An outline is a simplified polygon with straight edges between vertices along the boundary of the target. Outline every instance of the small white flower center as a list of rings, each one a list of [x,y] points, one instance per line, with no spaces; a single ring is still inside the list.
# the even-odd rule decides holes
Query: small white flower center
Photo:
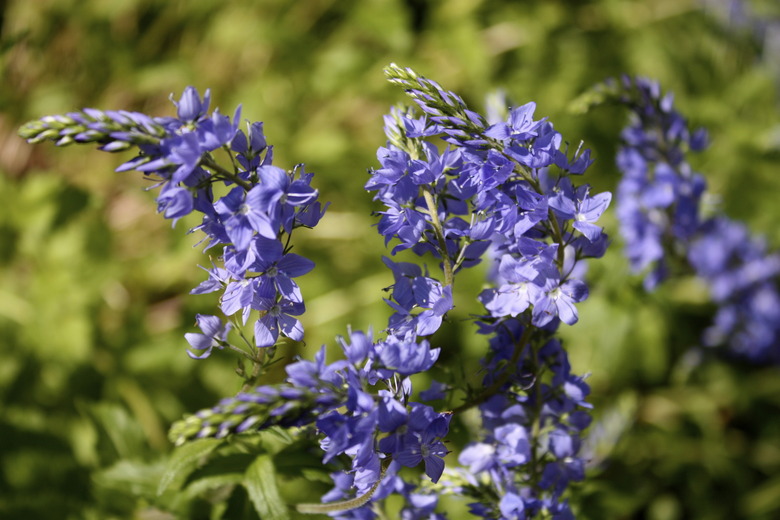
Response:
[[[519,296],[523,296],[527,294],[528,292],[527,282],[522,282],[518,283],[512,284],[512,288],[514,293]]]

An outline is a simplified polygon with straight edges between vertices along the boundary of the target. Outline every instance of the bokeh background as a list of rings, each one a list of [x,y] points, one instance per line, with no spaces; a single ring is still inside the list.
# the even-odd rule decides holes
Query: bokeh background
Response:
[[[129,155],[23,143],[15,129],[30,119],[85,107],[135,110],[154,115],[173,115],[169,94],[179,95],[186,85],[211,89],[213,104],[229,114],[240,102],[244,118],[262,121],[280,167],[305,162],[330,210],[318,228],[296,236],[296,249],[317,262],[318,268],[301,280],[309,311],[303,317],[308,343],[284,354],[307,356],[351,327],[381,329],[389,313],[381,299],[392,278],[379,260],[387,251],[372,225],[373,200],[362,188],[383,139],[381,115],[405,96],[383,79],[382,68],[392,61],[412,68],[462,95],[471,106],[482,109],[487,94],[501,88],[518,104],[533,100],[575,147],[583,139],[597,159],[587,175],[595,190],[613,190],[619,178],[612,159],[626,114],[612,106],[584,115],[570,112],[569,102],[600,80],[626,73],[657,78],[694,125],[709,128],[712,147],[690,160],[706,177],[723,210],[780,248],[780,10],[776,1],[622,0],[303,0],[299,1],[9,0],[0,4],[0,438],[0,517],[9,519],[208,518],[254,518],[251,508],[222,506],[233,488],[214,485],[210,492],[158,496],[156,487],[172,449],[165,435],[170,423],[239,389],[234,359],[225,353],[197,363],[186,356],[183,333],[192,330],[196,312],[210,312],[216,299],[187,294],[206,274],[195,266],[208,264],[194,236],[183,233],[195,222],[182,220],[174,229],[154,212],[154,195],[138,173],[112,173]],[[590,374],[596,421],[591,430],[589,478],[572,493],[579,519],[780,519],[780,373],[776,368],[749,366],[697,348],[697,339],[712,313],[703,286],[683,278],[648,296],[622,260],[614,215],[603,219],[615,242],[609,255],[591,266],[592,296],[581,308],[581,322],[563,332],[577,372]],[[474,298],[482,283],[479,268],[458,282],[459,305],[448,333],[436,337],[448,364],[473,367],[486,348],[465,317],[479,309]],[[291,478],[280,484],[290,502],[316,500],[329,485]]]

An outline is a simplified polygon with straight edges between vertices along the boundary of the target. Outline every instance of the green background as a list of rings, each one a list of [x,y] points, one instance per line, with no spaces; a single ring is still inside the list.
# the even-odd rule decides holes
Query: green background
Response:
[[[694,126],[708,127],[713,145],[690,161],[705,175],[721,209],[780,247],[780,112],[780,58],[779,13],[774,1],[745,2],[752,14],[743,24],[723,16],[718,3],[689,0],[586,1],[410,0],[200,1],[11,0],[2,4],[0,131],[0,518],[254,518],[228,479],[184,493],[185,482],[159,496],[156,488],[172,450],[165,433],[173,421],[240,389],[228,353],[198,363],[186,357],[183,333],[193,330],[194,314],[211,312],[217,297],[187,295],[206,274],[195,266],[210,262],[185,231],[197,221],[185,219],[174,229],[154,212],[154,196],[138,173],[111,173],[131,155],[23,143],[15,129],[30,119],[85,107],[134,110],[161,116],[175,113],[168,97],[189,85],[211,89],[213,104],[229,115],[240,102],[245,119],[263,121],[279,167],[305,162],[330,210],[318,228],[295,236],[297,251],[317,261],[317,270],[300,280],[309,311],[302,317],[308,342],[283,354],[307,356],[351,327],[381,329],[389,313],[381,300],[393,280],[379,260],[386,251],[369,214],[377,208],[362,187],[383,139],[381,115],[405,96],[385,81],[381,69],[391,61],[407,66],[457,92],[473,107],[482,109],[486,95],[502,87],[516,104],[537,101],[536,117],[547,116],[575,147],[582,139],[597,157],[586,178],[597,191],[613,190],[619,178],[612,157],[627,114],[612,106],[584,115],[571,113],[569,103],[597,82],[626,73],[657,78]],[[562,332],[577,372],[590,374],[596,418],[589,478],[571,497],[579,518],[718,519],[780,517],[780,384],[777,369],[726,361],[694,347],[711,314],[704,288],[693,279],[677,279],[652,295],[644,294],[622,258],[615,217],[610,211],[602,221],[616,241],[607,257],[591,264],[592,298],[581,306],[581,323]],[[453,324],[435,339],[448,366],[474,367],[486,348],[463,318],[479,310],[474,298],[482,284],[478,268],[458,282]],[[279,481],[284,501],[316,501],[329,485],[281,475]],[[468,438],[465,421],[453,433],[456,443]],[[446,501],[452,518],[458,518],[458,500]]]

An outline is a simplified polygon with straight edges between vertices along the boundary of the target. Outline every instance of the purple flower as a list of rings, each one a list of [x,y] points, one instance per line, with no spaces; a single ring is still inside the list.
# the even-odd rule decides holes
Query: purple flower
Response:
[[[394,460],[407,467],[414,467],[423,462],[425,467],[425,472],[434,483],[438,482],[444,468],[443,458],[449,452],[440,439],[448,433],[450,416],[437,414],[431,408],[423,405],[415,405],[409,417],[408,427],[410,431],[404,436],[401,450],[394,455]]]
[[[464,466],[468,466],[468,470],[475,475],[493,467],[496,461],[495,460],[496,447],[492,444],[481,442],[471,443],[462,450],[459,456],[458,463]]]
[[[367,333],[362,331],[350,331],[349,336],[349,344],[344,337],[339,336],[337,339],[340,344],[345,355],[349,361],[353,366],[357,366],[364,362],[367,358],[374,353],[374,345],[370,328]]]
[[[556,317],[568,325],[572,325],[578,321],[578,312],[574,304],[585,300],[588,295],[588,289],[585,283],[575,278],[559,284],[553,280],[549,280],[545,287],[546,290],[534,304],[532,324],[540,327],[545,325]]]
[[[215,203],[214,208],[221,218],[227,233],[237,250],[244,251],[248,248],[254,235],[258,233],[262,236],[273,239],[277,237],[276,231],[272,225],[267,214],[259,203],[259,186],[246,193],[242,187],[233,188],[230,192]]]
[[[177,187],[171,184],[167,184],[161,190],[157,198],[158,212],[163,213],[166,218],[178,219],[191,213],[194,207],[193,195],[185,188]]]
[[[239,105],[234,114],[232,123],[230,117],[220,114],[218,110],[214,111],[211,116],[207,118],[199,125],[197,130],[200,143],[204,151],[212,151],[230,143],[238,131],[238,123],[241,113],[241,108]]]
[[[445,399],[447,395],[447,392],[451,390],[450,386],[444,383],[439,382],[434,380],[431,383],[429,388],[420,392],[420,399],[424,401],[433,401],[438,400]]]
[[[497,442],[496,457],[500,464],[506,467],[514,467],[518,465],[526,463],[530,458],[530,454],[531,446],[529,442],[527,432],[525,428],[517,424],[508,423],[495,429],[494,434]]]
[[[173,102],[177,109],[177,114],[180,120],[186,122],[194,122],[204,117],[210,105],[210,89],[207,89],[202,100],[201,99],[198,90],[194,87],[188,85],[183,92],[179,102]]]
[[[634,270],[646,272],[644,286],[649,291],[675,272],[670,268],[685,257],[695,273],[707,283],[713,300],[718,306],[713,325],[704,332],[703,343],[707,345],[728,344],[732,352],[755,361],[779,361],[780,315],[772,302],[780,301],[780,294],[774,280],[780,272],[780,256],[768,254],[762,240],[751,237],[744,227],[721,215],[701,220],[701,201],[706,189],[706,182],[700,174],[694,173],[686,160],[686,152],[704,149],[707,139],[705,130],[690,131],[686,121],[674,108],[672,95],[662,96],[659,84],[643,78],[624,77],[620,85],[618,100],[630,107],[634,116],[631,125],[622,132],[623,146],[618,153],[617,163],[623,174],[618,193],[618,214],[627,254]]]
[[[261,164],[261,154],[269,148],[269,154],[266,155],[266,159],[270,160],[270,150],[265,139],[262,122],[255,122],[247,126],[247,134],[239,130],[235,134],[231,142],[231,149],[237,153],[236,158],[243,168],[248,171],[256,170]],[[233,121],[237,121],[236,117]]]
[[[387,201],[387,211],[378,212],[382,217],[379,222],[377,227],[380,234],[384,235],[386,245],[393,238],[398,238],[400,242],[392,251],[393,254],[401,250],[411,248],[419,243],[425,230],[428,225],[425,217],[418,212],[411,209],[402,207],[394,201]]]
[[[257,347],[269,347],[275,344],[280,333],[285,336],[295,341],[301,341],[303,337],[303,328],[299,320],[293,317],[303,314],[305,307],[303,303],[290,300],[283,297],[277,301],[276,297],[267,292],[263,294],[258,291],[255,295],[251,306],[255,309],[266,313],[255,322],[255,342]]]
[[[442,127],[436,124],[431,124],[425,116],[417,119],[409,118],[404,118],[403,121],[407,133],[407,137],[412,138],[433,136],[441,133]]]
[[[507,122],[502,122],[492,125],[485,131],[485,136],[505,141],[510,139],[523,142],[537,136],[537,130],[544,120],[534,121],[533,116],[536,106],[535,102],[530,102],[526,104],[512,109],[508,117]]]
[[[225,269],[213,266],[212,269],[208,269],[201,267],[203,269],[209,274],[209,278],[190,291],[190,294],[204,294],[213,292],[221,289],[226,286],[226,284],[230,282],[230,276]]]
[[[438,357],[440,352],[439,348],[431,349],[428,341],[422,340],[419,344],[413,341],[405,341],[391,336],[377,348],[381,361],[385,367],[394,371],[403,376],[407,376],[426,371],[432,367]]]
[[[229,282],[225,288],[220,307],[223,313],[229,316],[243,309],[243,321],[246,322],[250,308],[254,300],[257,292],[268,293],[269,289],[266,284],[262,284],[257,278],[249,278]]]
[[[558,193],[549,200],[550,207],[554,209],[559,216],[565,219],[574,221],[572,226],[583,234],[592,242],[598,239],[602,233],[602,228],[592,223],[599,219],[608,206],[611,200],[611,193],[607,192],[601,193],[592,197],[589,194],[590,186],[583,185],[574,190],[569,179],[565,178],[560,183]]]
[[[331,364],[326,364],[325,353],[325,345],[315,355],[315,361],[300,360],[285,367],[285,370],[288,375],[288,382],[298,387],[303,388],[316,389],[322,386],[323,382],[329,383],[333,385],[339,385],[345,380],[341,373],[349,364],[345,361],[338,361]]]
[[[420,336],[424,336],[432,334],[440,328],[444,314],[453,308],[452,291],[452,286],[442,287],[441,283],[426,277],[416,277],[413,283],[413,292],[417,306],[426,310],[417,315],[416,320],[416,334]]]
[[[279,294],[291,301],[302,301],[300,290],[298,286],[292,279],[306,274],[314,268],[314,262],[302,256],[292,253],[283,254],[283,245],[277,240],[272,240],[259,236],[254,239],[252,246],[255,252],[255,260],[251,267],[273,282]]]
[[[192,359],[204,359],[210,356],[211,352],[214,347],[222,349],[227,341],[227,336],[231,328],[231,324],[224,324],[217,316],[197,314],[196,319],[197,324],[203,333],[186,333],[185,338],[195,351],[205,351],[199,355],[188,348],[187,353]]]
[[[194,133],[185,133],[163,141],[161,146],[166,152],[165,159],[166,163],[175,166],[174,170],[170,175],[170,182],[174,184],[182,183],[187,183],[191,180],[191,176],[195,173],[202,156],[205,151],[202,147],[198,135]],[[144,168],[149,168],[149,164]]]
[[[522,498],[518,494],[512,493],[508,493],[501,497],[499,504],[499,508],[503,517],[509,519],[516,518],[518,519],[526,517],[525,512],[525,504]]]
[[[304,206],[314,201],[318,194],[309,184],[309,177],[302,174],[299,179],[293,180],[283,169],[273,166],[266,165],[258,167],[257,172],[261,182],[252,189],[252,199],[259,209],[265,212],[269,217],[273,230],[283,226],[288,233],[291,228],[294,208]],[[272,238],[276,236],[263,235]]]

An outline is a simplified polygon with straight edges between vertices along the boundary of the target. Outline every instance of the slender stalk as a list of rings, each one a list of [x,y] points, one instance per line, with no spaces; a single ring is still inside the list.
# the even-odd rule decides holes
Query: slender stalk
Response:
[[[259,350],[256,357],[252,358],[253,366],[252,373],[249,379],[247,379],[242,387],[241,392],[247,392],[251,390],[255,385],[256,387],[257,380],[261,373],[263,365],[264,352],[261,350]]]
[[[201,162],[202,165],[212,170],[224,178],[233,182],[248,191],[254,186],[247,181],[243,180],[234,173],[227,170],[214,161],[209,155],[202,157]]]
[[[378,479],[367,492],[360,496],[355,498],[339,502],[322,504],[306,503],[298,504],[296,507],[297,511],[304,514],[325,514],[333,512],[341,512],[356,509],[364,505],[369,501],[376,491],[384,478],[390,459],[385,459],[381,466],[381,471]]]
[[[530,479],[531,487],[538,490],[538,483],[540,478],[539,465],[539,444],[541,428],[541,408],[542,404],[541,385],[541,375],[542,367],[539,362],[537,349],[531,344],[531,357],[532,369],[534,376],[534,403],[530,434],[531,438],[531,444],[530,451],[531,459],[529,463],[530,469]]]
[[[449,286],[453,284],[454,276],[452,263],[447,251],[446,242],[442,225],[438,216],[438,209],[432,193],[427,189],[423,188],[423,195],[425,199],[433,228],[438,240],[439,249],[442,259],[444,278],[444,286]]]
[[[234,172],[238,172],[240,169],[240,165],[237,160],[236,157],[231,151],[230,147],[228,145],[224,145],[221,147],[223,151],[225,151],[233,167],[234,171]]]
[[[556,262],[562,274],[563,269],[565,252],[565,242],[563,236],[563,234],[553,209],[548,209],[548,219],[550,223],[549,228],[550,234],[553,240],[559,245]],[[539,180],[529,176],[526,179],[531,185],[536,192],[543,195],[544,192],[539,184]],[[522,171],[521,173],[525,178],[526,176]]]
[[[253,360],[252,356],[242,349],[231,344],[229,344],[228,347],[235,352],[247,358],[248,359],[253,361]]]
[[[459,406],[452,410],[453,415],[459,413],[478,405],[482,404],[494,395],[496,395],[516,372],[516,366],[525,347],[531,341],[534,328],[528,325],[525,329],[522,335],[516,343],[512,356],[507,364],[506,368],[493,384],[488,387],[475,397],[468,400]],[[536,379],[533,383],[536,384]]]

